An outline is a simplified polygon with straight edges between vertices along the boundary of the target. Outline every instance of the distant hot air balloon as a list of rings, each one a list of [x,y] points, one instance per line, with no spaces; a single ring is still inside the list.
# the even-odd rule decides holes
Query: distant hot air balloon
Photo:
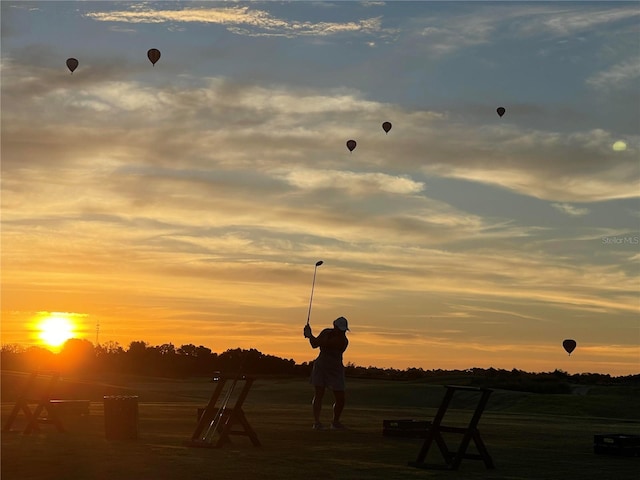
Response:
[[[355,140],[348,140],[346,143],[346,145],[350,152],[351,152],[355,149],[357,144]]]
[[[69,58],[66,60],[66,64],[71,73],[73,73],[78,66],[79,64],[78,60],[74,58]]]
[[[389,122],[387,121],[382,124],[383,131],[384,129],[385,133],[387,133],[391,130],[392,126],[393,125]]]
[[[564,348],[570,356],[576,347],[577,344],[575,340],[571,339],[565,339],[562,344]]]
[[[496,111],[497,111],[498,115],[501,117],[505,114],[506,110],[504,107],[498,107]]]
[[[153,66],[155,66],[155,63],[160,59],[161,55],[160,51],[157,49],[153,48],[148,50],[147,55]]]

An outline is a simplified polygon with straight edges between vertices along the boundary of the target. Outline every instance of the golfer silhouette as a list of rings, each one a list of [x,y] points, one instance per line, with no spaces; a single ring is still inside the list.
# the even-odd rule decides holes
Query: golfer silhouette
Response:
[[[325,328],[316,338],[312,333],[310,325],[304,326],[304,336],[308,338],[312,348],[320,348],[320,352],[313,364],[310,382],[315,390],[312,402],[314,422],[313,429],[320,430],[325,429],[320,419],[323,397],[327,386],[333,391],[335,402],[333,406],[333,416],[331,424],[331,429],[345,429],[344,425],[339,421],[345,405],[345,380],[343,360],[343,354],[349,344],[345,332],[349,330],[347,318],[341,316],[333,321],[333,328]]]

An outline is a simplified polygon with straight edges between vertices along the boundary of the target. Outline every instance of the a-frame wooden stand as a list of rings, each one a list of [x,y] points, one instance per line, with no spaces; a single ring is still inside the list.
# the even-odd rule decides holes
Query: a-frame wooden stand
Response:
[[[207,405],[199,420],[188,446],[199,447],[218,448],[231,441],[230,436],[235,435],[247,436],[256,447],[261,445],[255,432],[246,418],[242,406],[255,379],[243,376],[232,379],[220,377]],[[243,382],[244,384],[233,405],[229,405],[234,390],[238,382]],[[219,405],[217,405],[228,380],[232,380],[232,384],[228,386],[226,392]],[[241,430],[234,430],[233,426],[241,426]]]
[[[481,437],[477,426],[492,391],[492,389],[462,386],[454,386],[446,385],[447,391],[433,421],[428,428],[423,445],[415,462],[408,462],[411,467],[457,470],[463,459],[483,460],[487,469],[494,469],[494,463]],[[473,415],[467,427],[455,427],[442,425],[443,418],[456,391],[477,392],[481,394]],[[445,461],[444,465],[440,464],[428,464],[424,462],[430,447],[435,441]],[[463,435],[460,445],[456,451],[449,451],[441,432],[458,433]],[[472,439],[479,454],[471,454],[465,453]]]
[[[53,372],[41,373],[39,372],[33,372],[27,380],[24,387],[2,429],[3,432],[8,432],[21,411],[25,414],[28,423],[22,433],[29,434],[40,430],[38,424],[51,424],[55,426],[59,432],[66,432],[55,409],[50,403],[52,391],[59,379],[59,372]],[[50,377],[41,390],[35,409],[31,411],[29,404],[35,402],[30,396],[35,394],[34,389],[39,377]],[[41,419],[40,415],[46,410],[47,416]]]

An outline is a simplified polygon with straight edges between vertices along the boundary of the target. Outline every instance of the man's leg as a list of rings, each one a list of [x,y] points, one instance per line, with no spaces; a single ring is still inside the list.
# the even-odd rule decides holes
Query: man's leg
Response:
[[[333,417],[332,424],[337,427],[341,426],[340,425],[340,417],[344,408],[345,404],[345,391],[334,391],[335,402],[333,406]]]
[[[320,416],[322,407],[322,403],[325,390],[325,386],[315,386],[315,394],[312,401],[313,413],[315,424],[320,424]]]

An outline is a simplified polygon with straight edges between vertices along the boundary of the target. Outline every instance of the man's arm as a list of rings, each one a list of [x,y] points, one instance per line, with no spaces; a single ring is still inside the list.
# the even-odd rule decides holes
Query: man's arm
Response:
[[[316,338],[311,332],[309,335],[309,341],[312,348],[324,347],[326,345],[328,338],[328,333],[327,329],[324,329]]]

